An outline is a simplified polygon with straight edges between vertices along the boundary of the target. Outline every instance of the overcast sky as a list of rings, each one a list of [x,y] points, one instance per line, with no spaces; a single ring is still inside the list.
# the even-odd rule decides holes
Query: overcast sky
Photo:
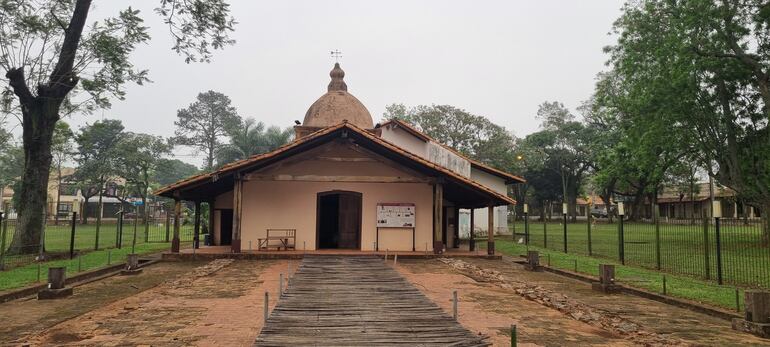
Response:
[[[566,1],[393,1],[271,1],[229,0],[238,23],[233,36],[237,44],[217,52],[211,64],[185,64],[182,58],[171,51],[171,41],[166,28],[152,11],[157,1],[132,1],[128,3],[144,12],[153,40],[136,51],[133,60],[136,66],[149,69],[153,83],[143,86],[128,85],[126,101],[115,101],[112,108],[90,116],[74,115],[68,121],[76,128],[104,117],[121,119],[128,130],[168,136],[173,134],[176,111],[190,104],[200,91],[213,90],[229,95],[242,117],[252,117],[271,125],[290,126],[295,119],[302,120],[308,107],[325,92],[334,59],[329,56],[329,50],[338,49],[344,53],[340,60],[350,92],[363,102],[377,123],[388,104],[403,103],[409,106],[424,104],[449,104],[484,116],[521,137],[538,129],[537,106],[545,100],[558,100],[573,110],[592,93],[595,75],[604,69],[607,58],[601,49],[615,40],[608,33],[622,6],[621,0]],[[97,7],[91,18],[116,13],[127,1],[96,1]],[[188,149],[177,148],[178,158],[200,165],[203,159]]]

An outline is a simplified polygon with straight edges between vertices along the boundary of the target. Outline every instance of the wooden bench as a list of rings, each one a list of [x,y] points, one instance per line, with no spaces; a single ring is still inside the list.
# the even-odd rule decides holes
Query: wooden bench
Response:
[[[296,239],[296,229],[266,229],[266,238],[258,238],[258,250],[267,250],[271,247],[276,247],[279,251],[282,247],[284,250],[295,249]]]

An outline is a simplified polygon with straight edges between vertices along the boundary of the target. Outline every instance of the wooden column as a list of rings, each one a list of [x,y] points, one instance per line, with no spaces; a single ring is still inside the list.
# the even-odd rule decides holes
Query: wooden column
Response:
[[[208,201],[209,211],[209,219],[208,223],[209,229],[208,227],[210,245],[214,245],[215,243],[215,236],[214,238],[215,229],[214,231],[215,226],[214,222],[215,214],[215,200],[210,200],[212,201]]]
[[[193,247],[196,249],[200,248],[199,247],[200,224],[201,205],[201,201],[195,201],[195,210],[194,224]]]
[[[175,253],[179,253],[180,247],[180,240],[179,236],[180,226],[181,200],[175,199],[173,229],[173,236],[171,244],[171,252]]]
[[[495,255],[494,234],[494,207],[491,203],[488,207],[488,238],[487,247],[488,255]]]
[[[459,221],[459,215],[460,211],[459,207],[455,207],[453,211],[454,217],[453,222],[454,220],[453,226],[454,224],[453,237],[453,248],[459,248],[460,242],[460,235],[459,228],[460,230]]]
[[[233,195],[234,199],[233,206],[233,219],[232,232],[231,251],[234,253],[241,253],[241,224],[242,202],[242,193],[243,181],[240,173],[235,174]]]
[[[434,186],[434,198],[433,205],[434,209],[433,214],[433,236],[434,246],[433,244],[434,253],[437,254],[443,252],[444,245],[442,241],[443,203],[443,185],[440,183],[436,183]]]
[[[475,237],[474,233],[475,223],[474,218],[475,220],[475,209],[471,208],[470,211],[470,220],[469,241],[469,251],[475,251]]]

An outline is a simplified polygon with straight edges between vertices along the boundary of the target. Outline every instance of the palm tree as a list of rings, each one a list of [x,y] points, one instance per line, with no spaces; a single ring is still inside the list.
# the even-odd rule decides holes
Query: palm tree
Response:
[[[293,137],[293,133],[291,128],[282,129],[276,126],[265,127],[264,123],[258,122],[252,118],[247,118],[238,129],[234,130],[230,135],[230,142],[222,146],[217,150],[216,155],[217,165],[221,167],[223,165],[238,160],[245,159],[253,155],[268,152],[277,148],[291,141]]]

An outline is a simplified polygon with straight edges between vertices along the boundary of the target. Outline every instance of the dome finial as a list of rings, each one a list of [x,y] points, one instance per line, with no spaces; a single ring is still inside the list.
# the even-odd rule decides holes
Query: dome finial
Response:
[[[340,67],[339,63],[335,63],[334,67],[330,73],[331,81],[328,86],[328,92],[335,91],[347,91],[347,86],[343,79],[345,74],[343,70]]]

